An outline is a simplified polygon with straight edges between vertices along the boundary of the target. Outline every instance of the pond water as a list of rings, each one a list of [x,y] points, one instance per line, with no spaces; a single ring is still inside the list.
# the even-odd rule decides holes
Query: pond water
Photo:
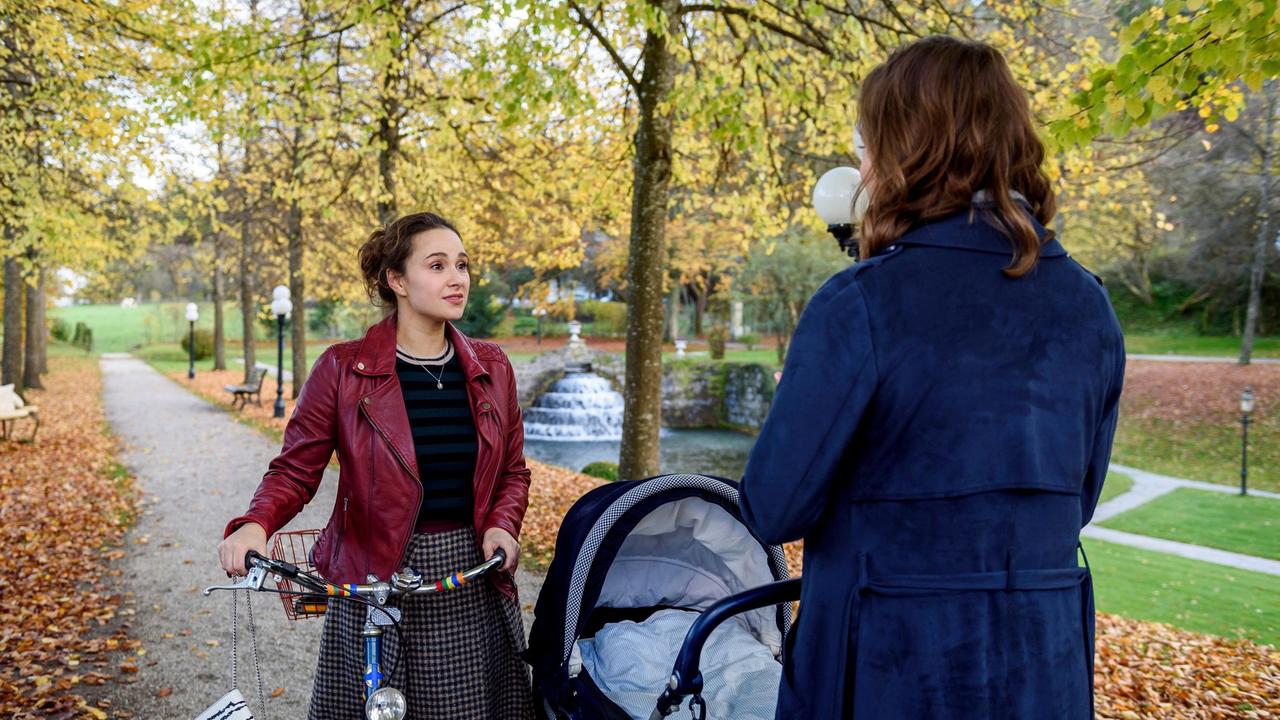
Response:
[[[713,475],[739,480],[745,467],[748,455],[755,441],[754,436],[733,431],[708,429],[663,429],[661,438],[660,465],[661,473],[683,473]],[[568,468],[576,471],[595,461],[618,462],[620,442],[615,440],[599,441],[552,441],[536,439],[525,439],[525,455],[542,462]]]

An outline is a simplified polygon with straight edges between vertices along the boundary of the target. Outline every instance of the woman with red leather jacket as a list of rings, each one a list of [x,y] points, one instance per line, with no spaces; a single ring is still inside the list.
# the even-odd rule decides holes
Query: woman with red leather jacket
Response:
[[[523,427],[512,365],[498,345],[466,338],[452,323],[463,316],[470,284],[469,263],[460,238],[452,224],[432,212],[407,215],[372,233],[358,254],[370,298],[393,310],[360,339],[331,346],[316,361],[285,430],[282,452],[272,461],[245,514],[230,521],[218,550],[225,571],[243,575],[246,550],[265,552],[267,538],[288,523],[314,495],[333,452],[337,451],[341,473],[334,511],[311,552],[317,571],[333,583],[361,583],[371,574],[384,579],[405,565],[433,578],[476,563],[502,549],[508,560],[490,582],[470,584],[454,592],[403,599],[400,641],[392,633],[386,651],[400,655],[392,682],[423,717],[524,720],[533,716],[529,674],[521,658],[525,642],[514,577],[519,558],[519,532],[528,501],[529,473],[523,457]],[[336,601],[326,614],[309,718],[328,720],[363,718],[361,630],[366,611],[355,603]]]

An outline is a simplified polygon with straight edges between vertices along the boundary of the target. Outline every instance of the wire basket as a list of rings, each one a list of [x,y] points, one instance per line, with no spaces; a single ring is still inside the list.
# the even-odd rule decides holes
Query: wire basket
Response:
[[[276,532],[270,554],[272,559],[290,563],[307,573],[314,573],[315,567],[311,560],[311,551],[320,532],[316,529]],[[282,592],[279,596],[284,606],[286,616],[291,620],[322,616],[327,608],[327,597],[304,591],[300,585],[286,578],[278,578],[277,585]]]

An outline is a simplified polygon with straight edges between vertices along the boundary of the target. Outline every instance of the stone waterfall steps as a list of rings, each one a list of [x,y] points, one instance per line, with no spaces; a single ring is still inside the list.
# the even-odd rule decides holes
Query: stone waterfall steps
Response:
[[[551,385],[549,391],[540,396],[524,414],[525,438],[539,440],[621,440],[623,408],[623,396],[615,391],[607,380],[591,372],[571,372]]]

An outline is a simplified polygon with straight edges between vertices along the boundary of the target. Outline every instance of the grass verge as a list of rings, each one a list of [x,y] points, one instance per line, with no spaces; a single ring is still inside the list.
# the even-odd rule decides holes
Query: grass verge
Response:
[[[1255,496],[1242,496],[1188,488],[1180,488],[1101,523],[1104,527],[1261,557],[1280,560],[1280,500]]]
[[[1172,476],[1236,486],[1240,484],[1241,450],[1241,428],[1227,423],[1201,423],[1146,417],[1125,417],[1122,408],[1122,419],[1115,438],[1112,461],[1153,472]],[[1280,492],[1280,442],[1274,441],[1280,429],[1280,416],[1273,415],[1253,424],[1250,429],[1249,466],[1249,487],[1257,489]]]
[[[1117,496],[1129,491],[1133,484],[1133,479],[1126,474],[1114,471],[1109,471],[1105,480],[1098,503],[1099,505]]]
[[[1138,619],[1165,623],[1185,629],[1233,638],[1246,638],[1256,642],[1280,646],[1280,607],[1275,600],[1280,597],[1280,577],[1237,569],[1086,538],[1083,542],[1092,569],[1098,610]]]

